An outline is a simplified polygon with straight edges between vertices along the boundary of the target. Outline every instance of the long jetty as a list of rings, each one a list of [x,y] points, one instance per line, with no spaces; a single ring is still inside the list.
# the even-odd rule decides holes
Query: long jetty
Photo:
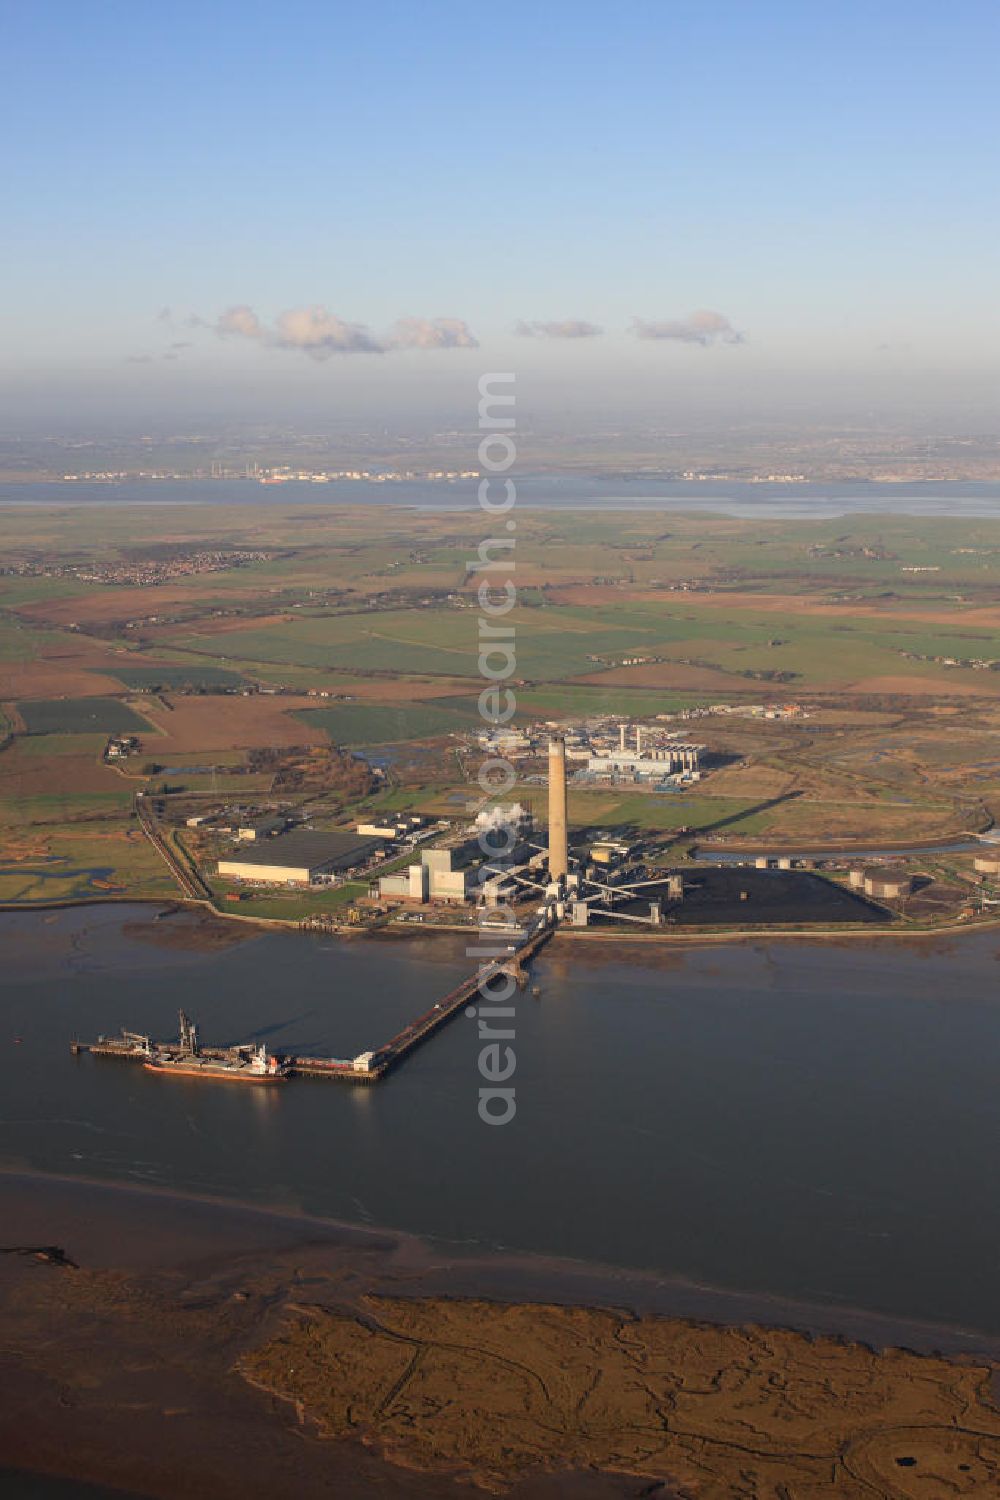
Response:
[[[501,974],[511,975],[522,987],[526,979],[525,965],[553,935],[554,924],[546,923],[536,929],[506,957],[496,958],[480,968],[381,1046],[352,1059],[275,1054],[291,1076],[322,1078],[367,1085],[378,1082],[457,1013],[473,1000],[484,984]],[[71,1051],[76,1055],[87,1053],[141,1062],[148,1057],[149,1038],[124,1030],[119,1037],[99,1037],[95,1043],[71,1042]],[[199,1053],[206,1058],[226,1060],[238,1049],[202,1046]]]

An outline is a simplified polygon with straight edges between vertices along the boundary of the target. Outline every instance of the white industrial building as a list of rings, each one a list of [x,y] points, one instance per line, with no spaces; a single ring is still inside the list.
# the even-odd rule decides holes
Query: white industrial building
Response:
[[[457,848],[433,848],[421,850],[420,863],[411,864],[405,871],[381,877],[378,883],[379,899],[418,901],[437,900],[463,904],[468,898],[470,880],[474,878],[477,863],[483,863],[483,857],[477,846],[464,845]]]
[[[646,751],[620,750],[588,757],[587,772],[603,775],[629,776],[639,779],[647,778],[658,779],[678,773],[693,774],[700,772],[700,758],[703,745],[674,743],[668,746],[652,748]]]
[[[502,883],[503,875],[488,858],[480,839],[476,838],[457,846],[422,849],[419,863],[410,864],[406,870],[381,877],[371,893],[381,900],[415,902],[438,901],[459,905],[474,898],[482,886],[491,902],[502,899],[500,892],[508,890]],[[527,857],[527,845],[520,840],[504,860],[516,862]],[[492,880],[480,882],[479,875],[485,865],[494,872]]]
[[[628,726],[623,723],[619,726],[619,748],[588,757],[587,770],[591,774],[640,779],[660,779],[675,774],[700,775],[700,758],[705,746],[674,741],[667,744],[657,743],[650,744],[644,743],[645,732],[642,726],[636,726],[634,732],[634,749],[627,745]]]
[[[358,835],[390,841],[411,836],[421,828],[424,822],[422,817],[413,815],[379,821],[362,822],[355,825]]]

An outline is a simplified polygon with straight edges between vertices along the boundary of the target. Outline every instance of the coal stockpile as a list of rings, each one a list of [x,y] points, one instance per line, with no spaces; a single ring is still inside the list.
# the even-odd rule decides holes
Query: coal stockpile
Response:
[[[640,898],[621,905],[616,909],[628,915],[648,916],[650,900],[662,900],[665,925],[783,925],[803,923],[884,923],[889,919],[887,913],[864,898],[817,875],[804,871],[785,871],[722,867],[684,872],[684,902],[669,902],[667,884],[645,887]]]

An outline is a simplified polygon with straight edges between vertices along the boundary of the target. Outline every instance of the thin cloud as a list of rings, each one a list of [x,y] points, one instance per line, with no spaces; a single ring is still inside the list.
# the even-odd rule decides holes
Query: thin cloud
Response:
[[[719,312],[701,308],[685,318],[666,321],[649,321],[637,318],[633,320],[632,331],[636,337],[646,340],[664,340],[696,344],[705,347],[719,343],[734,345],[745,343],[744,335],[734,328],[730,320]]]
[[[235,305],[227,309],[218,319],[215,326],[216,332],[221,336],[236,336],[252,339],[261,339],[264,334],[264,329],[252,308],[246,305]]]
[[[605,331],[601,326],[582,319],[569,319],[558,321],[519,321],[515,326],[515,333],[519,336],[525,337],[559,339],[583,339],[602,335]]]
[[[276,320],[275,328],[264,340],[282,349],[299,349],[319,360],[324,360],[336,353],[357,352],[382,353],[383,347],[363,324],[351,323],[328,311],[319,305],[285,311]]]
[[[398,320],[385,338],[378,337],[364,324],[347,321],[319,304],[287,310],[278,316],[273,326],[263,324],[251,306],[240,304],[229,307],[213,324],[216,333],[223,338],[243,338],[268,347],[302,351],[312,358],[321,361],[342,353],[385,353],[391,350],[416,349],[477,348],[479,343],[462,319],[444,317],[430,319],[406,318]]]
[[[447,317],[427,319],[409,317],[397,320],[385,347],[398,349],[405,348],[429,349],[450,348],[478,348],[479,344],[464,320]]]

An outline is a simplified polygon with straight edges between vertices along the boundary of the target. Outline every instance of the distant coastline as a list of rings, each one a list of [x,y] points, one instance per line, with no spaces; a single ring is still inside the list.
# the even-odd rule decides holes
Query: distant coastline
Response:
[[[675,513],[717,514],[750,520],[787,519],[824,519],[847,515],[1000,519],[1000,481],[802,481],[774,483],[716,479],[681,481],[642,475],[587,476],[535,473],[519,479],[519,502],[526,509],[620,511],[666,510]],[[0,482],[0,506],[94,506],[237,505],[381,506],[444,512],[476,510],[476,480],[337,481],[322,485],[294,480],[267,487],[252,480],[135,479],[110,482],[35,480]]]

